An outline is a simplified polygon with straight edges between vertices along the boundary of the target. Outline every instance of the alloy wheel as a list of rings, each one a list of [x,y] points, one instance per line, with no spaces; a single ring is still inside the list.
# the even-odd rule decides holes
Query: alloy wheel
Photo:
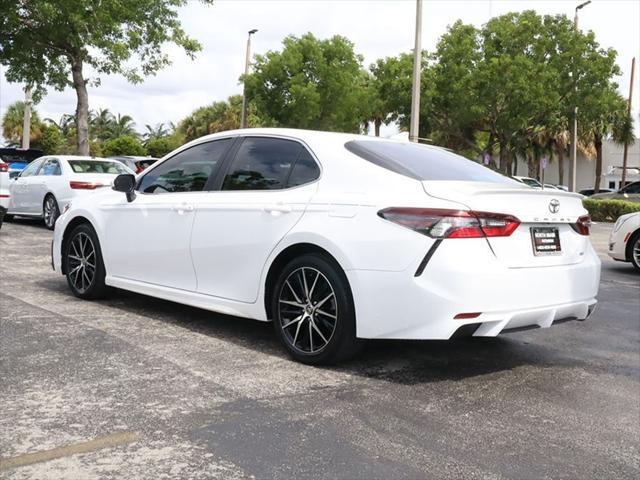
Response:
[[[335,292],[330,282],[319,270],[309,267],[302,267],[293,271],[284,282],[278,297],[278,319],[286,341],[296,350],[306,354],[316,354],[324,349],[331,340],[334,334],[338,320],[338,312]]]
[[[640,266],[640,236],[638,236],[632,248],[632,255],[636,265]]]
[[[71,241],[68,252],[68,277],[76,290],[80,293],[86,292],[90,287],[94,279],[96,272],[96,251],[93,242],[89,236],[83,232],[79,232]]]
[[[47,227],[52,227],[55,223],[56,217],[57,207],[54,197],[49,196],[45,202],[44,207],[44,220]]]

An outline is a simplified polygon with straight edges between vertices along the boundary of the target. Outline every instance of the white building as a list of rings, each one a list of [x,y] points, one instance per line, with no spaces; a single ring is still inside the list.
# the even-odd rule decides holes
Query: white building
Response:
[[[620,187],[623,159],[623,151],[624,147],[606,139],[603,143],[603,164],[600,188],[615,190]],[[595,178],[595,159],[590,159],[579,153],[577,161],[576,186],[578,191],[584,189],[594,188]],[[640,180],[640,139],[636,139],[635,143],[628,146],[626,182]],[[559,184],[559,174],[558,161],[556,157],[549,163],[544,173],[544,183]],[[569,155],[564,157],[564,174],[563,185],[569,185]],[[518,164],[518,175],[528,176],[528,168],[525,160],[519,159]]]

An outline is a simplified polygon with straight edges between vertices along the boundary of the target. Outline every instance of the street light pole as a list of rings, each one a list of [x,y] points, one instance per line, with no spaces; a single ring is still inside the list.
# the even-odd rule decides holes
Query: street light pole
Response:
[[[574,98],[575,106],[574,104],[573,119],[571,132],[571,146],[569,172],[569,191],[574,192],[577,190],[576,185],[577,161],[577,144],[578,112],[577,99]],[[589,0],[575,7],[574,22],[574,28],[577,33],[578,31],[578,11],[592,2]],[[574,94],[577,89],[577,72],[573,71]]]
[[[257,32],[257,29],[253,29],[248,32],[248,35],[246,49],[245,70],[244,74],[243,87],[243,99],[242,106],[240,128],[247,128],[248,124],[248,105],[246,91],[246,78],[249,74],[250,62],[251,36]]]
[[[416,0],[416,27],[415,34],[414,57],[412,88],[412,99],[410,124],[409,141],[418,142],[419,132],[420,98],[421,68],[422,55],[421,42],[422,18],[422,0]]]

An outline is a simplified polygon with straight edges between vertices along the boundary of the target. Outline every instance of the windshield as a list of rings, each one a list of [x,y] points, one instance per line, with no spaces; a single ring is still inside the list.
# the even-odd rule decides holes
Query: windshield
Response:
[[[118,162],[108,161],[86,160],[70,160],[69,163],[74,173],[110,174],[125,174],[132,173],[125,166]]]
[[[470,181],[513,184],[517,182],[490,169],[480,164],[440,148],[411,143],[384,141],[355,140],[346,143],[345,148],[356,155],[379,166],[395,172],[421,181],[434,180],[463,181]]]

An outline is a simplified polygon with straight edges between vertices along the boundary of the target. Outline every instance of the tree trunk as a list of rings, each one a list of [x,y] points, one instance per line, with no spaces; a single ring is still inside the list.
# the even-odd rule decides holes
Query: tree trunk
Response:
[[[89,113],[88,94],[86,86],[87,82],[83,76],[83,63],[81,59],[73,59],[72,64],[72,72],[73,84],[77,97],[76,120],[77,150],[78,155],[89,156],[89,126],[88,117]]]
[[[507,169],[508,164],[507,161],[507,147],[505,142],[501,141],[500,140],[499,147],[499,169],[501,172],[506,174],[508,170]]]
[[[378,137],[380,136],[380,130],[382,122],[382,119],[378,117],[376,117],[374,121],[375,132],[375,136]]]
[[[558,164],[558,177],[559,185],[563,185],[564,179],[564,149],[562,148],[557,148]]]
[[[594,133],[594,143],[596,150],[595,180],[594,189],[594,193],[598,193],[600,186],[602,174],[602,136]]]

